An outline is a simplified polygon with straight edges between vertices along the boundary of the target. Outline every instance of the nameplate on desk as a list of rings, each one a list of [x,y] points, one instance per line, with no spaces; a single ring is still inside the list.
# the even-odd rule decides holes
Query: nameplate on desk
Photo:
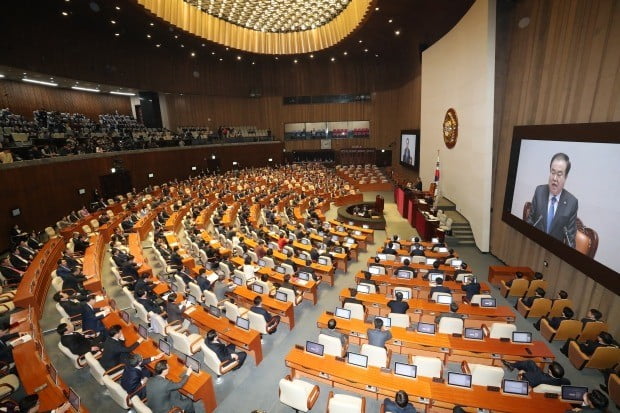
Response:
[[[369,391],[373,392],[377,392],[377,387],[375,386],[370,385],[366,385],[366,390]]]
[[[432,380],[435,383],[442,383],[443,385],[444,381],[442,378],[437,377],[433,377]]]
[[[330,377],[330,375],[326,373],[322,372],[319,372],[319,377],[327,379],[331,378]]]
[[[557,399],[559,398],[558,394],[552,393],[544,393],[544,397],[547,398],[553,399]]]
[[[380,370],[383,373],[391,373],[391,369],[383,367],[381,367]]]
[[[341,357],[335,357],[335,360],[341,362],[345,362],[345,359]]]
[[[505,337],[501,337],[500,340],[502,342],[509,342],[511,341],[510,338]]]
[[[501,359],[501,355],[497,353],[492,353],[491,356],[494,359]]]
[[[553,359],[548,357],[544,357],[543,360],[543,362],[548,363],[554,362],[553,361]]]
[[[420,396],[418,399],[419,403],[425,404],[429,404],[430,402],[431,401],[427,398],[423,397]]]
[[[402,342],[399,340],[394,340],[393,343],[394,345],[398,346],[402,345]]]
[[[332,316],[334,315],[334,313],[330,311],[326,311],[326,314]]]
[[[454,333],[453,332],[452,337],[461,338],[462,336],[462,334],[458,333]]]

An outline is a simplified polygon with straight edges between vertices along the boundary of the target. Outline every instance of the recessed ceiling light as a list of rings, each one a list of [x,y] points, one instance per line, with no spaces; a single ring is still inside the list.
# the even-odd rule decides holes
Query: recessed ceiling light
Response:
[[[101,91],[98,89],[92,88],[80,87],[76,86],[72,86],[71,89],[83,91],[85,91],[98,93]]]
[[[202,42],[201,46],[204,47],[207,45],[203,43]]]
[[[396,30],[395,33],[396,36],[400,35],[400,30]]]
[[[152,21],[150,24],[151,27],[155,25],[154,24]]]
[[[151,36],[150,34],[149,34],[147,34],[147,38],[149,38],[150,40]]]
[[[237,55],[236,58],[237,60],[241,60],[243,58],[239,55]]]
[[[346,51],[342,53],[344,54],[343,55],[347,56],[348,54],[348,52]]]
[[[330,60],[333,62],[336,60],[335,57],[332,57]]]
[[[360,39],[358,42],[358,43],[362,43],[364,41]]]
[[[23,78],[22,81],[30,83],[40,84],[43,85],[55,87],[59,85],[57,83],[41,81],[27,78]]]
[[[191,57],[195,57],[196,55],[196,53],[195,52],[191,52]]]
[[[298,63],[298,60],[296,59],[295,58],[293,62],[296,64]]]
[[[388,23],[392,23],[393,21],[393,19],[389,19],[388,22]]]
[[[160,44],[156,44],[156,48],[157,46],[158,48],[162,45]]]
[[[135,93],[123,92],[115,91],[111,91],[108,93],[116,95],[131,96],[135,96]]]
[[[312,54],[310,54],[310,58],[314,58],[314,55]]]
[[[379,7],[375,7],[375,11],[379,11],[381,9]]]
[[[4,74],[0,74],[0,78],[4,78],[6,76]]]
[[[379,57],[379,54],[375,54],[375,57]]]
[[[254,61],[253,60],[252,65],[255,65],[257,63]]]
[[[219,61],[223,61],[223,58],[219,58]]]
[[[227,47],[224,49],[227,51],[230,49]]]
[[[115,20],[111,20],[110,23],[112,24],[116,24],[116,21]]]
[[[64,16],[68,16],[68,13],[65,11],[63,11],[62,14]]]
[[[210,53],[213,55],[217,54],[213,51]]]
[[[275,60],[279,60],[279,57],[277,56],[276,55]]]
[[[174,38],[177,39],[178,39],[178,35],[175,35]]]
[[[115,32],[115,36],[118,37],[120,36],[120,33],[117,32],[116,34]]]
[[[368,53],[366,52],[370,51],[366,48],[364,50],[364,52]]]
[[[185,47],[184,44],[181,44],[180,47],[183,48]]]
[[[120,10],[120,7],[118,6],[115,7],[116,10]]]

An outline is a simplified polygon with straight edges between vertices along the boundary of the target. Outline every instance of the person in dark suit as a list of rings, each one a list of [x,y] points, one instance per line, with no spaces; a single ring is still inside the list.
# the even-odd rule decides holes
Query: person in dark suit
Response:
[[[435,319],[435,323],[439,325],[440,320],[445,317],[450,318],[454,318],[463,319],[463,315],[458,313],[459,306],[456,302],[452,302],[450,305],[450,312],[443,312],[438,316]]]
[[[82,267],[81,263],[73,254],[70,250],[69,248],[66,248],[63,253],[62,257],[66,262],[68,267],[72,270],[77,267]]]
[[[209,290],[211,284],[207,277],[205,268],[200,268],[200,269],[196,278],[194,282],[199,286],[202,291]]]
[[[609,404],[608,399],[600,390],[596,389],[584,394],[583,400],[584,402],[582,406],[578,408],[571,410],[572,411],[584,413],[602,413],[606,412]]]
[[[467,274],[472,272],[468,270],[468,264],[464,262],[462,262],[460,268],[455,270],[454,274],[455,280],[457,276],[461,274]]]
[[[171,323],[175,321],[179,321],[188,324],[185,326],[189,326],[189,320],[184,319],[183,314],[184,309],[185,311],[185,305],[183,304],[180,305],[176,303],[177,297],[178,297],[176,293],[172,292],[167,296],[166,306],[167,322]]]
[[[109,314],[109,308],[97,309],[100,311],[96,311],[94,308],[96,297],[93,293],[88,298],[86,303],[83,305],[82,318],[82,330],[91,330],[97,333],[102,333],[104,336],[107,335],[107,331],[104,326],[100,320]]]
[[[7,364],[14,362],[12,351],[13,347],[19,343],[14,340],[19,338],[21,333],[9,333],[10,325],[9,320],[5,320],[0,327],[0,362],[3,362]]]
[[[563,310],[562,316],[558,317],[553,317],[550,319],[546,316],[541,317],[538,321],[534,323],[534,327],[538,330],[540,330],[540,325],[542,318],[546,319],[549,323],[550,327],[557,331],[562,321],[567,320],[571,320],[574,315],[574,311],[569,307],[564,307]]]
[[[36,254],[36,251],[30,248],[28,245],[26,240],[22,240],[17,247],[20,253],[20,256],[30,261],[32,261],[32,260]]]
[[[9,258],[10,262],[13,266],[19,270],[24,271],[26,271],[30,263],[30,262],[27,258],[22,256],[17,246],[10,255]]]
[[[147,406],[151,409],[153,413],[166,413],[174,407],[179,407],[186,413],[195,413],[193,402],[189,399],[185,398],[178,392],[187,382],[193,370],[188,368],[183,378],[177,383],[171,381],[165,378],[169,372],[167,361],[161,360],[156,363],[154,370],[154,376],[148,379],[146,383],[147,402]]]
[[[140,354],[132,353],[127,357],[127,360],[120,382],[122,388],[129,394],[133,394],[139,388],[146,383],[146,380],[152,375],[145,366],[155,360],[160,360],[163,356],[163,352],[153,357],[145,359],[144,360]],[[143,387],[139,392],[135,393],[142,399],[146,397],[146,387]]]
[[[535,291],[535,295],[533,296],[528,297],[524,298],[520,298],[520,299],[526,307],[531,307],[536,299],[544,298],[545,294],[546,294],[545,290],[541,288],[537,288]]]
[[[24,272],[16,268],[11,264],[9,258],[5,257],[2,261],[0,265],[0,273],[9,283],[16,284],[20,282]]]
[[[35,231],[32,231],[32,232],[27,240],[27,243],[30,248],[34,250],[38,250],[42,248],[44,244],[40,242],[37,235]]]
[[[614,345],[614,340],[612,335],[607,332],[603,331],[598,336],[596,340],[588,340],[584,343],[578,343],[579,347],[581,351],[588,356],[592,356],[597,348],[600,347],[610,346]],[[570,337],[565,343],[560,350],[563,354],[568,356],[568,352],[569,346],[571,342],[576,340]]]
[[[241,351],[235,352],[235,344],[230,344],[226,345],[220,342],[216,331],[212,329],[208,331],[205,341],[206,346],[213,351],[221,362],[236,360],[238,360],[238,365],[232,370],[238,370],[242,366],[246,359],[247,353]]]
[[[395,400],[393,401],[387,398],[384,399],[384,404],[383,404],[385,412],[394,413],[416,413],[415,407],[409,402],[408,398],[408,394],[403,390],[399,390],[395,395]]]
[[[177,270],[179,270],[183,268],[183,264],[181,255],[179,253],[179,247],[175,246],[171,255],[170,260],[170,266],[176,269]]]
[[[551,159],[548,183],[537,187],[532,200],[532,206],[526,219],[529,224],[574,248],[575,246],[576,224],[578,205],[578,199],[564,188],[565,183],[571,167],[570,159],[565,153],[556,153]]]
[[[400,271],[402,270],[405,271],[409,271],[413,273],[413,278],[417,278],[417,273],[414,269],[410,267],[410,263],[411,263],[409,259],[404,259],[403,261],[403,265],[399,267],[394,270],[394,274],[396,274]]]
[[[57,326],[56,332],[61,336],[60,340],[63,346],[67,347],[73,354],[81,356],[89,352],[95,353],[101,349],[101,338],[92,336],[89,337],[74,331],[74,325],[71,323],[62,323]]]
[[[83,283],[88,279],[93,277],[91,276],[86,276],[81,273],[81,269],[79,267],[75,267],[69,275],[62,276],[63,281],[62,288],[64,290],[72,290],[76,292],[84,290]]]
[[[461,291],[465,291],[466,295],[467,301],[471,301],[472,297],[475,295],[480,294],[481,287],[477,280],[475,282],[473,277],[470,277],[468,280],[461,285]]]
[[[331,318],[327,324],[327,329],[323,328],[320,332],[322,334],[337,338],[339,339],[344,349],[346,349],[348,344],[348,336],[336,330],[337,323],[335,319]]]
[[[564,377],[564,368],[557,362],[552,362],[548,368],[548,373],[544,373],[542,369],[532,360],[517,361],[512,363],[502,360],[502,363],[512,372],[515,368],[519,370],[519,378],[528,382],[531,387],[535,387],[541,384],[547,384],[555,386],[567,385],[571,384],[570,380]]]
[[[382,251],[383,254],[387,254],[398,255],[398,253],[393,247],[393,243],[390,241],[384,248]]]
[[[74,248],[74,252],[81,254],[83,254],[90,244],[84,235],[80,235],[79,233],[74,233],[72,240],[73,240]]]
[[[361,304],[365,311],[365,307],[362,301],[356,298],[357,294],[357,290],[355,289],[349,289],[350,293],[350,297],[346,297],[343,301],[343,307],[345,303]]]
[[[163,309],[147,296],[147,290],[135,290],[136,301],[141,304],[142,304],[147,312],[153,312],[160,315],[163,311]]]
[[[253,303],[254,305],[250,309],[250,311],[262,315],[265,320],[267,324],[266,329],[269,334],[273,334],[277,329],[278,324],[280,323],[281,317],[278,315],[273,316],[266,310],[262,306],[262,296],[258,295],[254,298]]]
[[[451,294],[451,291],[449,287],[443,285],[443,278],[440,277],[436,279],[436,286],[435,286],[430,289],[429,298],[430,299],[435,292],[446,293]]]
[[[377,290],[376,286],[376,282],[373,280],[372,279],[372,275],[370,272],[366,271],[364,271],[364,279],[360,281],[360,284],[367,284],[374,287],[371,289],[371,293],[374,289],[375,291]]]
[[[387,304],[387,305],[392,313],[405,314],[409,307],[408,303],[403,301],[403,294],[400,292],[396,292],[395,296],[395,300],[390,300]]]
[[[59,291],[53,295],[53,300],[59,304],[67,314],[73,321],[81,321],[82,317],[82,313],[84,310],[84,304],[79,301],[80,296],[76,295],[72,296],[64,291]]]
[[[424,279],[432,279],[431,275],[435,274],[442,277],[443,278],[445,278],[444,271],[443,271],[439,269],[440,265],[441,264],[439,259],[438,259],[433,262],[433,268],[431,269],[425,274]]]
[[[585,328],[587,323],[600,321],[602,317],[602,313],[597,309],[593,308],[588,311],[586,317],[582,318],[581,321],[583,325],[583,328]]]
[[[290,282],[291,276],[290,274],[285,274],[283,278],[283,282],[280,286],[291,290],[295,292],[296,295],[300,295],[302,293],[298,291],[297,292],[297,287],[293,284]]]
[[[515,279],[522,279],[524,275],[522,272],[517,271],[515,274]],[[508,280],[510,281],[506,281],[505,284],[507,287],[511,287],[512,285],[512,280]]]
[[[103,354],[99,361],[102,367],[107,370],[119,364],[126,363],[129,354],[139,346],[144,340],[141,336],[132,346],[126,346],[124,336],[120,325],[116,324],[111,327],[108,332],[108,337],[105,341],[103,347]]]

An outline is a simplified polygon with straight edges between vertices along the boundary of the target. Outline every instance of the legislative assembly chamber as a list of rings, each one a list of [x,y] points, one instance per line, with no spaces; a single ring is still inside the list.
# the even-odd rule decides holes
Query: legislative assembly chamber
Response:
[[[0,363],[0,412],[268,413],[289,412],[371,413],[460,412],[620,412],[620,263],[618,259],[620,148],[620,0],[7,0],[2,2],[0,70]]]

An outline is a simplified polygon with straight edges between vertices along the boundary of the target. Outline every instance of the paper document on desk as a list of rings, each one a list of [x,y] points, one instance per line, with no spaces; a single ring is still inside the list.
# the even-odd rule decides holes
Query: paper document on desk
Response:
[[[32,338],[30,334],[24,334],[19,338],[12,341],[11,340],[11,344],[14,348],[17,345],[19,345],[27,342],[31,340],[32,340]]]
[[[296,284],[303,286],[305,286],[308,282],[309,281],[299,279],[299,280],[296,281]]]
[[[195,306],[188,308],[185,312],[185,314],[190,314],[195,311],[197,307]]]
[[[104,300],[106,298],[102,295],[96,295],[95,300],[95,302],[99,302]]]

